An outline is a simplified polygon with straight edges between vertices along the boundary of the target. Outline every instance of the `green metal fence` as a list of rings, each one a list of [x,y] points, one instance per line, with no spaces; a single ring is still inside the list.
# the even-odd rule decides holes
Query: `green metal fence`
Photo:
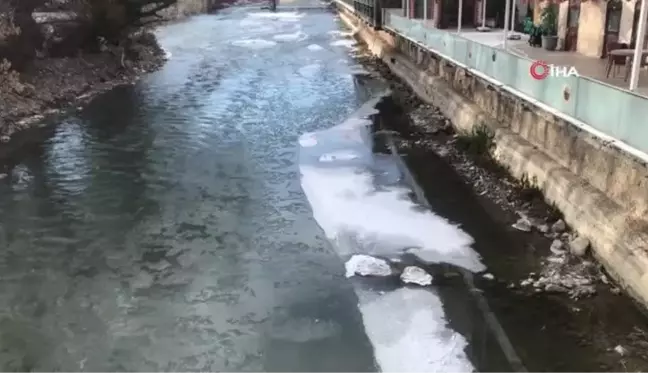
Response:
[[[602,133],[622,141],[643,152],[648,153],[648,98],[637,95],[629,91],[600,82],[584,76],[557,77],[539,80],[534,79],[530,74],[532,60],[512,54],[500,48],[485,45],[442,30],[424,27],[420,20],[409,19],[392,12],[385,12],[384,26],[426,47],[484,75],[529,97],[552,107],[562,113],[586,123]]]

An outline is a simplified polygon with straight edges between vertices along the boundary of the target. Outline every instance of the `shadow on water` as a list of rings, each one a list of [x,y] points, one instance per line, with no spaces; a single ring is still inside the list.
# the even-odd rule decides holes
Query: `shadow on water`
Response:
[[[591,371],[622,369],[624,363],[615,352],[601,354],[601,344],[609,350],[618,343],[614,338],[626,337],[628,333],[636,333],[635,327],[646,326],[645,318],[628,298],[605,294],[579,301],[582,312],[576,312],[564,295],[546,294],[531,294],[509,288],[507,282],[475,278],[477,284],[510,340],[525,367],[531,371]],[[421,194],[434,212],[460,224],[475,240],[474,249],[483,256],[484,261],[491,270],[504,276],[516,277],[534,270],[531,264],[537,262],[538,253],[533,250],[534,245],[547,244],[533,236],[511,232],[503,212],[491,202],[479,200],[472,190],[448,163],[430,149],[411,147],[400,155],[421,188]],[[465,306],[474,302],[467,289],[458,292],[452,287],[461,286],[461,281],[453,280],[452,285],[440,287],[451,325],[471,340],[470,355],[480,370],[489,371],[506,370],[502,353],[497,351],[494,337],[478,308]],[[391,100],[384,100],[380,116],[375,122],[377,151],[389,152],[385,139],[391,136],[400,136],[390,131],[399,129],[403,136],[409,136],[403,129],[410,128],[407,114]]]

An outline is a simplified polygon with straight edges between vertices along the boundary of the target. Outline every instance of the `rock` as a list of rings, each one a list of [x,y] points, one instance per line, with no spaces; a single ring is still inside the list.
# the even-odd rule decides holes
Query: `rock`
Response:
[[[628,353],[627,349],[620,345],[618,345],[614,347],[614,351],[618,353],[618,354],[622,356],[626,356]]]
[[[544,234],[548,233],[550,228],[548,224],[542,224],[537,227],[538,231]]]
[[[565,262],[565,258],[563,257],[549,257],[546,259],[550,262],[558,264],[564,264]]]
[[[484,273],[482,277],[488,280],[494,280],[494,275],[493,275],[489,273]]]
[[[532,284],[533,282],[533,280],[531,279],[526,279],[522,281],[521,280],[520,286],[528,286]]]
[[[512,225],[512,227],[518,230],[526,232],[530,232],[531,230],[531,224],[528,220],[524,218],[520,218],[516,223]]]
[[[5,143],[6,143],[10,141],[10,137],[6,135],[2,135],[4,136],[0,136],[0,142]]]
[[[554,254],[557,255],[561,255],[565,254],[564,245],[564,244],[561,240],[555,239],[552,243],[550,247],[550,251]]]
[[[587,238],[580,236],[578,236],[569,243],[569,248],[571,253],[576,256],[583,256],[586,254],[590,244],[589,240]]]
[[[546,292],[561,293],[567,293],[569,290],[566,288],[559,285],[553,284],[548,284],[545,286],[545,290]]]
[[[566,226],[565,222],[561,219],[560,219],[554,223],[551,228],[552,231],[558,233],[564,232],[566,230]]]
[[[421,268],[414,266],[407,266],[404,270],[400,277],[404,283],[410,283],[419,285],[423,286],[427,286],[432,284],[433,277]]]

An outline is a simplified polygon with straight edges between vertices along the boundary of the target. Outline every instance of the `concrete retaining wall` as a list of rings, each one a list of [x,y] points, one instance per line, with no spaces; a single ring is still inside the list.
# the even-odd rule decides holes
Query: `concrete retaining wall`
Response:
[[[605,144],[597,138],[573,124],[544,111],[510,92],[496,87],[487,81],[398,35],[385,31],[376,31],[362,23],[343,5],[339,5],[341,18],[357,30],[356,35],[402,79],[409,84],[421,99],[440,108],[459,132],[470,132],[476,125],[487,125],[495,135],[494,157],[518,179],[526,178],[537,185],[549,201],[553,203],[563,212],[566,222],[577,232],[591,241],[594,255],[602,262],[613,277],[633,296],[648,307],[648,224],[645,219],[648,211],[648,169],[641,161]]]

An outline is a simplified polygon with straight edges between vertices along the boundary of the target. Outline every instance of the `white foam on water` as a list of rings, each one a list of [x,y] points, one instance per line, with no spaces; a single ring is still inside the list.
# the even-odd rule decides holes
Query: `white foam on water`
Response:
[[[324,49],[324,48],[317,44],[311,44],[307,46],[307,49],[311,51],[320,51]]]
[[[307,39],[308,35],[302,31],[298,31],[294,33],[280,34],[272,36],[274,40],[287,42],[294,41],[302,41]]]
[[[366,255],[354,255],[345,263],[346,277],[352,277],[357,274],[363,276],[390,276],[392,272],[391,268],[385,260]]]
[[[366,332],[373,345],[377,362],[383,372],[471,372],[475,370],[465,352],[467,342],[463,336],[447,327],[442,303],[438,295],[427,289],[400,288],[394,291],[380,294],[359,290],[360,307]]]
[[[277,45],[277,43],[273,41],[270,41],[262,39],[245,39],[241,40],[232,41],[231,44],[237,46],[252,49],[263,49],[273,47]]]
[[[407,266],[403,271],[400,277],[403,282],[406,283],[415,284],[423,286],[427,286],[432,284],[433,277],[421,268],[414,266]]]
[[[358,43],[354,40],[350,39],[339,39],[341,40],[336,40],[330,43],[331,46],[341,46],[351,48],[352,48]]]

